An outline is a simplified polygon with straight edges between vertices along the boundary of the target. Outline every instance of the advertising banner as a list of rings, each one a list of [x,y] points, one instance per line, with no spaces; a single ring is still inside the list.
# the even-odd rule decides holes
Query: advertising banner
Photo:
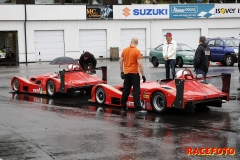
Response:
[[[113,6],[111,5],[86,5],[86,19],[88,20],[92,19],[91,20],[95,19],[93,20],[100,20],[113,19]]]
[[[168,19],[169,17],[169,5],[114,5],[113,7],[114,11],[113,16],[114,19]]]
[[[240,19],[240,4],[215,4],[215,18],[219,18],[232,17],[239,17]]]
[[[170,17],[171,19],[186,18],[213,18],[215,13],[215,11],[214,4],[177,4],[175,5],[170,5],[169,7],[170,13]]]

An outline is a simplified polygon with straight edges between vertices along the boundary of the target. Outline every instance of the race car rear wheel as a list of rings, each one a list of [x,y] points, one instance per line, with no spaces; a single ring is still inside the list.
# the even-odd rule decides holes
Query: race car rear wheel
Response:
[[[106,96],[105,89],[104,91],[103,87],[97,87],[96,91],[95,92],[95,96],[97,103],[102,104],[105,102]]]
[[[54,82],[51,80],[50,79],[47,83],[46,88],[47,86],[47,92],[49,96],[55,96],[56,94],[56,88]]]
[[[16,78],[14,78],[12,84],[13,90],[17,92],[18,92],[20,88],[20,84],[18,79]]]
[[[166,104],[166,99],[163,93],[159,92],[155,92],[157,93],[154,93],[151,100],[152,100],[152,106],[155,111],[159,113],[163,113],[166,112],[167,109]]]

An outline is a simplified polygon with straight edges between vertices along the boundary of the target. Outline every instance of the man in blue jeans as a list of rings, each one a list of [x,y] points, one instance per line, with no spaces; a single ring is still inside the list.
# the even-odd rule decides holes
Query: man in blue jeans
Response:
[[[166,41],[163,46],[163,57],[165,61],[166,77],[166,79],[170,79],[170,69],[171,67],[172,75],[172,79],[176,78],[175,77],[176,72],[175,71],[175,67],[176,61],[175,63],[176,55],[177,43],[172,39],[172,35],[169,31],[165,36],[166,37]]]
[[[208,71],[209,63],[210,50],[206,43],[205,44],[206,40],[206,37],[204,36],[200,36],[199,40],[199,44],[197,49],[195,53],[194,62],[194,70],[196,71],[196,75],[198,78],[198,75],[202,75],[203,78],[207,78],[206,77]],[[205,79],[204,82],[206,82]]]

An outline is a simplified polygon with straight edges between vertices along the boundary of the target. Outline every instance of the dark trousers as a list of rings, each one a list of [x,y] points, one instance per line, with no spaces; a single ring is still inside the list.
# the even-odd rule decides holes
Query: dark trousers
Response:
[[[133,96],[135,109],[136,111],[141,110],[142,110],[142,108],[140,102],[140,78],[139,74],[125,74],[124,84],[123,88],[122,97],[122,108],[126,108],[126,103],[127,103],[131,88],[133,85]]]
[[[166,79],[169,79],[170,77],[170,69],[171,67],[172,75],[172,79],[176,78],[175,77],[176,72],[175,71],[175,63],[176,65],[175,59],[168,59],[170,60],[165,60],[165,64],[166,74]]]

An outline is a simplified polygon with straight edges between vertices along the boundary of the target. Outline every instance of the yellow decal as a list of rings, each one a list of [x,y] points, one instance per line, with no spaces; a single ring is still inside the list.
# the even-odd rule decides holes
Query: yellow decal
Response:
[[[143,98],[149,98],[149,95],[143,94]]]

